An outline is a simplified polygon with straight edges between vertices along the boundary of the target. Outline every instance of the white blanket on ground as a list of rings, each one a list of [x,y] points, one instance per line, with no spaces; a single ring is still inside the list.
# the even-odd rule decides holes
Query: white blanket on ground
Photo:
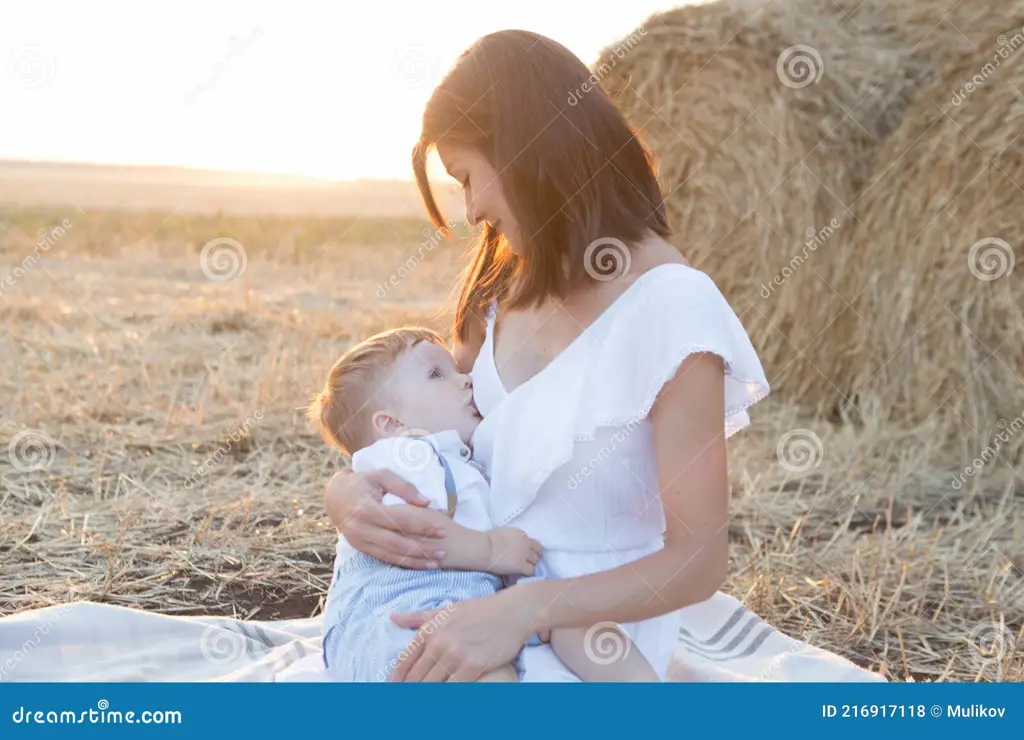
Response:
[[[326,681],[321,658],[320,618],[273,621],[246,621],[217,617],[178,617],[94,603],[76,602],[69,604],[27,611],[0,619],[0,682],[7,681],[251,681],[265,682]],[[858,667],[846,659],[781,634],[729,596],[720,593],[710,600],[685,609],[684,627],[670,673],[671,681],[730,681],[835,682],[885,681],[884,677]]]

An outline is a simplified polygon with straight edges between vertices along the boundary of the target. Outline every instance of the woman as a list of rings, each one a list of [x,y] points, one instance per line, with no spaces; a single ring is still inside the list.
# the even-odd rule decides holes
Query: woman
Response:
[[[482,37],[460,57],[427,104],[412,163],[431,220],[441,229],[445,222],[430,192],[425,162],[432,146],[464,190],[468,221],[486,225],[463,283],[455,317],[454,348],[460,371],[470,372],[483,421],[473,439],[474,455],[491,476],[494,524],[520,527],[545,547],[544,563],[552,579],[518,584],[492,596],[462,603],[424,627],[431,614],[395,615],[397,623],[420,630],[393,679],[411,681],[471,681],[521,653],[527,681],[574,680],[545,644],[522,647],[531,635],[555,628],[620,622],[663,679],[680,631],[679,609],[709,599],[725,580],[728,565],[726,437],[747,423],[745,409],[769,392],[763,370],[739,321],[707,275],[690,268],[671,244],[663,200],[648,153],[608,97],[588,84],[590,70],[568,50],[547,38],[524,31],[505,31]],[[444,548],[444,514],[421,508],[380,506],[385,491],[416,505],[424,503],[408,483],[382,470],[361,474],[339,473],[327,488],[325,503],[331,518],[354,548],[388,562],[414,568],[436,567]],[[595,643],[596,660],[608,646]]]

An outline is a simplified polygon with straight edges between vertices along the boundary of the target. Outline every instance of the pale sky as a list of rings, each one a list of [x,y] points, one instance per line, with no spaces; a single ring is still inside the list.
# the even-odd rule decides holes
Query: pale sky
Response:
[[[587,4],[554,0],[401,0],[397,2],[281,0],[275,3],[210,0],[167,3],[57,0],[0,0],[0,158],[170,165],[306,175],[333,179],[410,178],[409,156],[428,94],[460,52],[480,35],[504,28],[522,28],[549,35],[591,64],[601,48],[624,39],[654,12],[687,3],[649,0]]]

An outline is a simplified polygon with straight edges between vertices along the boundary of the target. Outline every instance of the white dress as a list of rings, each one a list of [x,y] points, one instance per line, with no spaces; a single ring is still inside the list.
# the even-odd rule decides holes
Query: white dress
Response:
[[[658,266],[639,276],[580,336],[539,373],[509,393],[503,386],[494,363],[493,332],[496,305],[489,310],[485,340],[471,372],[476,403],[484,418],[473,436],[474,456],[491,479],[490,512],[494,526],[517,526],[545,546],[544,565],[552,578],[569,578],[618,567],[662,548],[665,528],[649,414],[657,395],[689,354],[707,351],[721,356],[725,363],[726,437],[750,423],[745,410],[770,392],[763,368],[741,323],[709,276],[688,266],[673,263]],[[663,680],[681,631],[680,611],[623,626]],[[547,645],[525,647],[522,657],[526,681],[577,681]]]

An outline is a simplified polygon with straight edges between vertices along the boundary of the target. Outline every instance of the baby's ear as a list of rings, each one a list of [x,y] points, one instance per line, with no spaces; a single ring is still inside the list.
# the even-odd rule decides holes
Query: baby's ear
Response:
[[[374,433],[377,438],[382,438],[394,436],[401,431],[404,426],[398,419],[393,416],[386,410],[381,410],[374,413],[371,418],[371,427]]]

